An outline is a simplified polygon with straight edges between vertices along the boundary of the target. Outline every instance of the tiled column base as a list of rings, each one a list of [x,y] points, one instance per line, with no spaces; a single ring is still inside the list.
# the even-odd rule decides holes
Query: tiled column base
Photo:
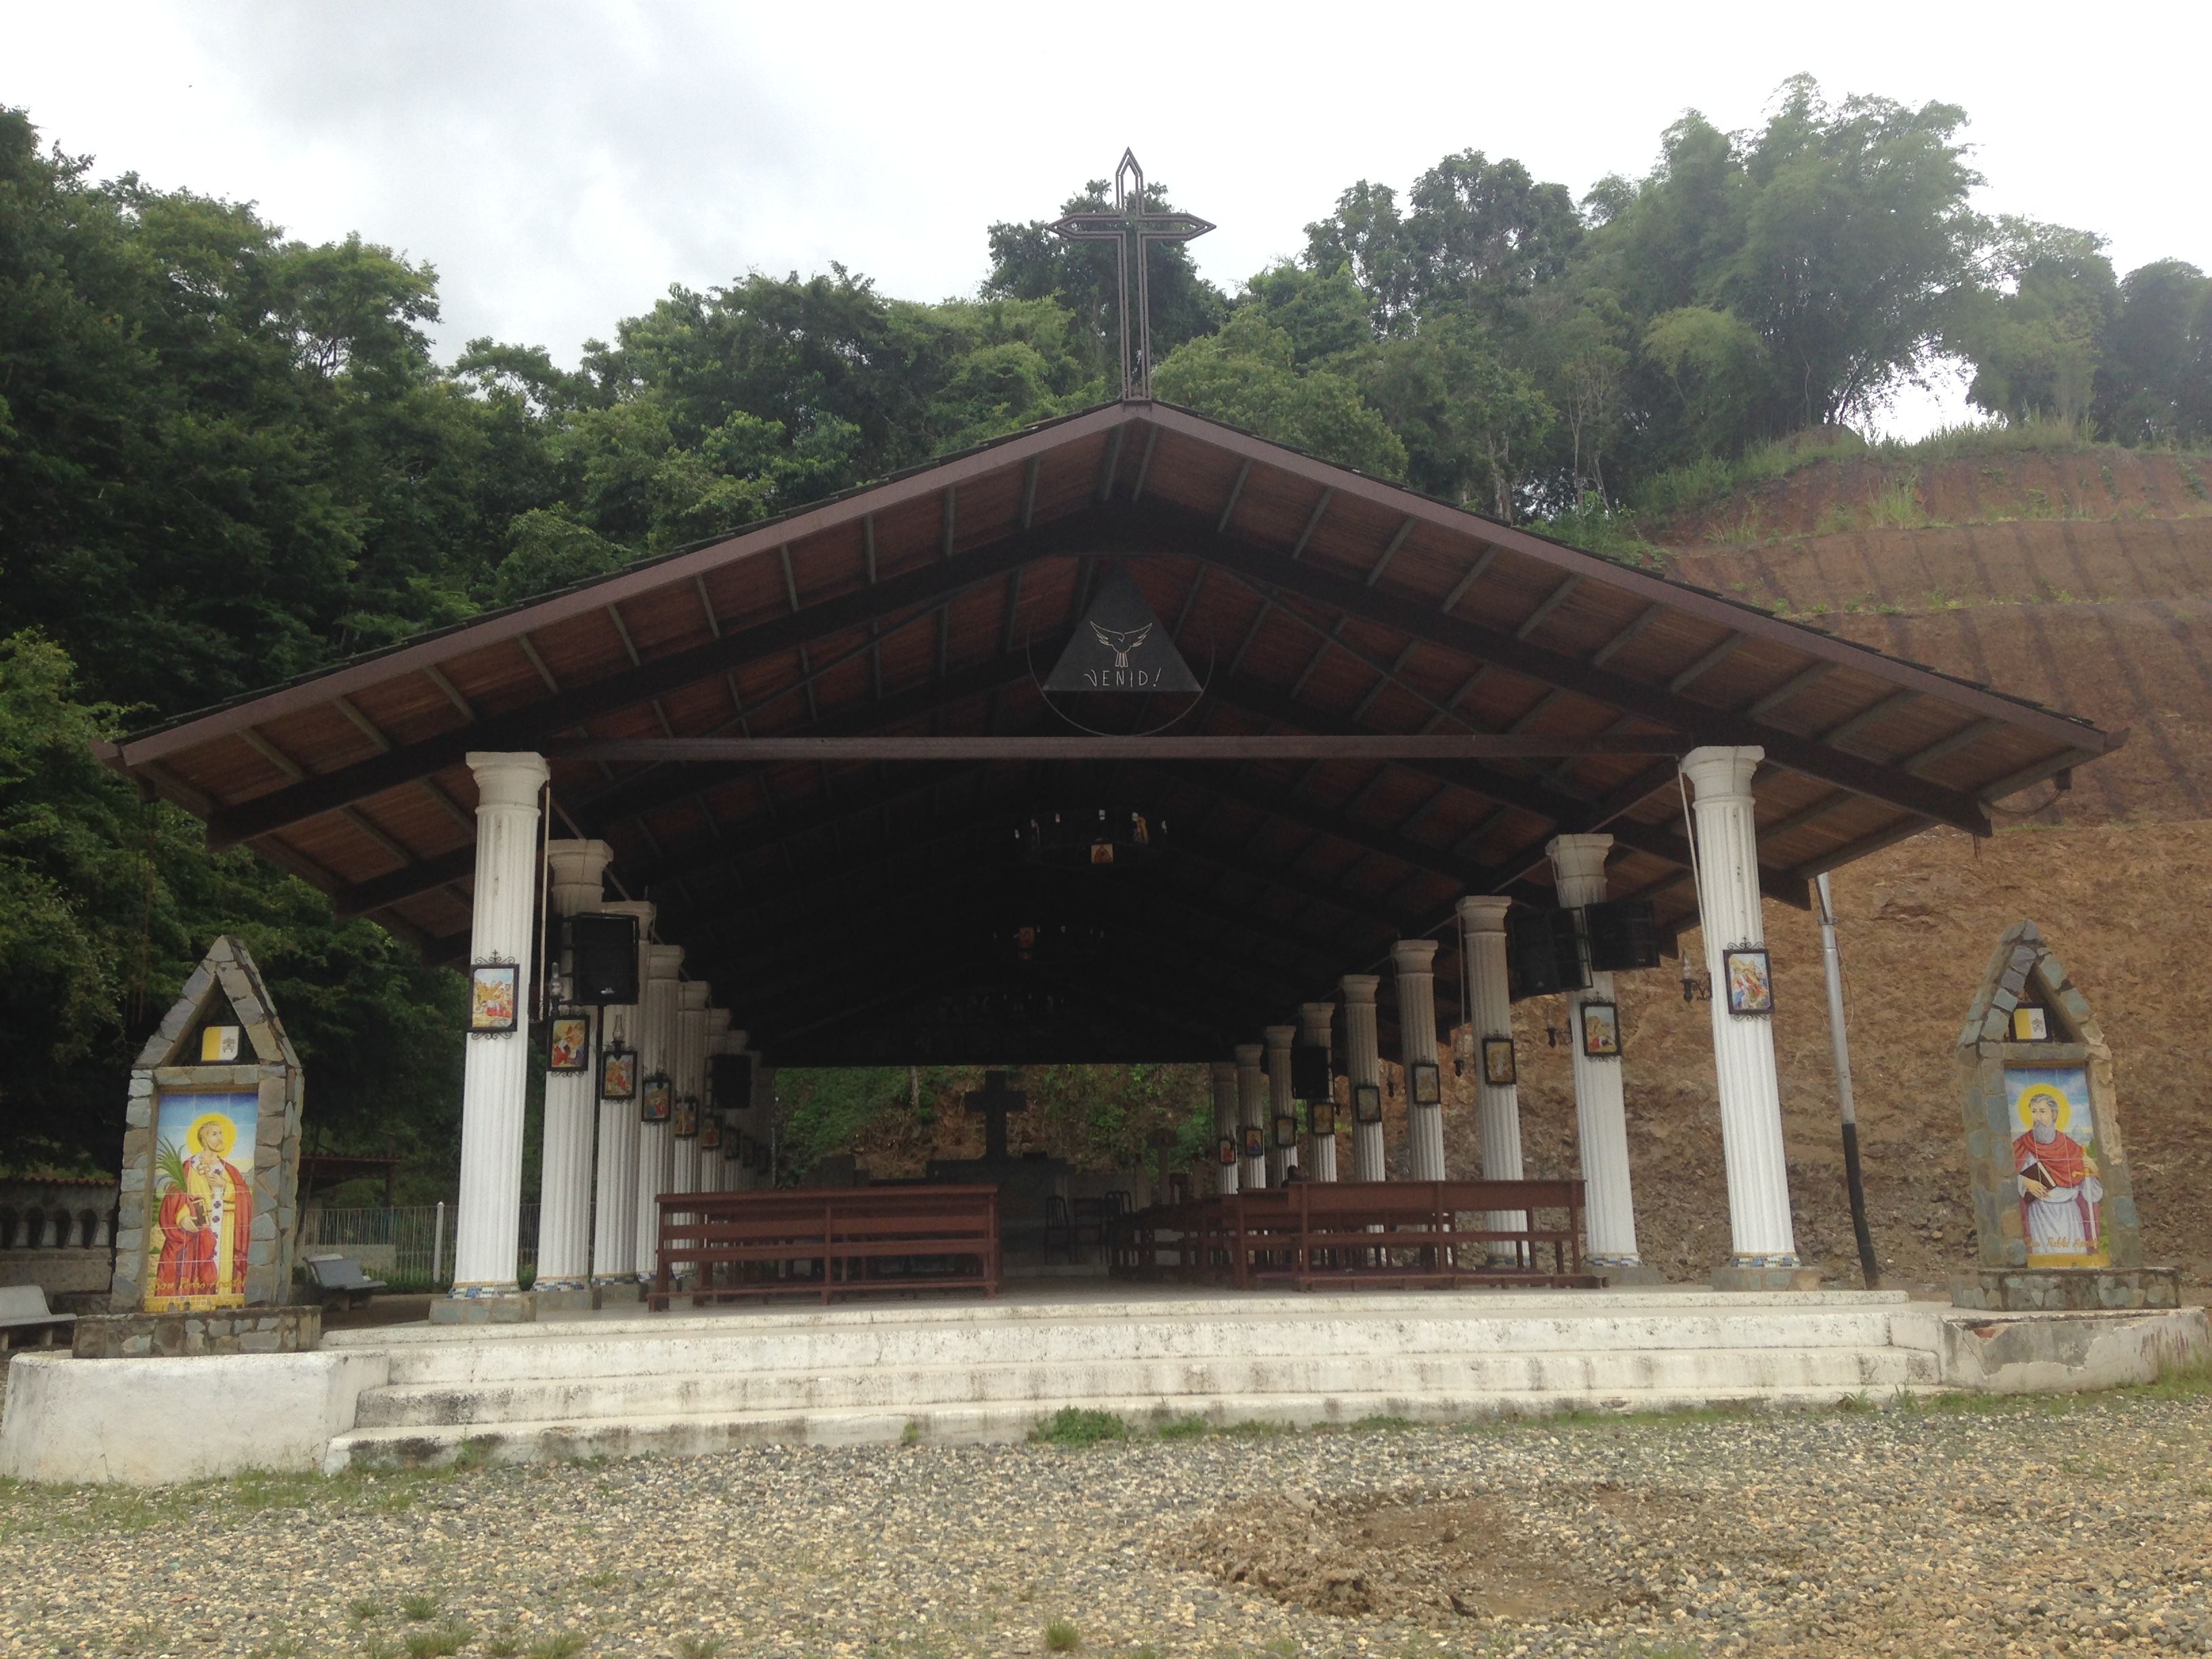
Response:
[[[460,1325],[530,1322],[537,1317],[537,1299],[534,1292],[517,1292],[481,1296],[436,1297],[431,1301],[428,1317],[431,1323]]]
[[[1713,1289],[1723,1291],[1809,1291],[1818,1290],[1822,1274],[1818,1267],[1780,1265],[1759,1266],[1733,1265],[1715,1269],[1710,1279]]]
[[[641,1287],[635,1278],[594,1279],[592,1287],[592,1305],[596,1308],[636,1304],[641,1301]]]

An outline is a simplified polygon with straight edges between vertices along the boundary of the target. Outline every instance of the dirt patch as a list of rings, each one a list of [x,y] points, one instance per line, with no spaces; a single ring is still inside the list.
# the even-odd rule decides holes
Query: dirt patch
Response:
[[[1650,1601],[1638,1559],[1651,1544],[1695,1522],[1708,1502],[1699,1495],[1578,1486],[1542,1493],[1401,1491],[1355,1498],[1321,1498],[1296,1493],[1228,1506],[1201,1519],[1170,1553],[1178,1564],[1314,1612],[1345,1616],[1543,1622],[1582,1620]]]

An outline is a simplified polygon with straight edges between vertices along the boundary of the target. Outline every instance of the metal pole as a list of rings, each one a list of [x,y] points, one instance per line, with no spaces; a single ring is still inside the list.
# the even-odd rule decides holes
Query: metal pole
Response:
[[[442,1200],[436,1203],[434,1217],[433,1256],[431,1279],[434,1293],[442,1275],[442,1248],[446,1205]]]
[[[1880,1276],[1867,1216],[1849,1054],[1840,964],[1828,876],[1824,872],[1816,877],[1823,954],[1847,1188],[1864,1284],[1868,1289],[1878,1288]]]

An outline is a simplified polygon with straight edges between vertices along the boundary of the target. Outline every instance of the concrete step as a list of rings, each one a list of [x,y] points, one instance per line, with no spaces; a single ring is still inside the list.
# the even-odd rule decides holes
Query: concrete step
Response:
[[[1934,1359],[1923,1352],[1889,1347],[1790,1347],[1487,1353],[1352,1352],[1153,1358],[1133,1356],[908,1365],[845,1364],[799,1370],[720,1369],[700,1371],[404,1383],[371,1389],[361,1395],[355,1424],[361,1428],[883,1410],[1113,1397],[1325,1395],[1357,1392],[1455,1398],[1547,1393],[1577,1396],[1617,1392],[1803,1389],[1881,1390],[1935,1380]]]
[[[443,1424],[356,1429],[329,1441],[323,1468],[332,1474],[349,1467],[435,1467],[468,1455],[499,1464],[643,1455],[695,1456],[765,1443],[884,1444],[907,1440],[948,1444],[1017,1442],[1066,1406],[1113,1412],[1139,1431],[1196,1416],[1218,1427],[1255,1422],[1285,1427],[1353,1424],[1378,1415],[1435,1424],[1510,1414],[1540,1415],[1574,1408],[1626,1413],[1747,1405],[1796,1408],[1832,1405],[1862,1390],[1832,1385],[1762,1389],[1704,1387],[1574,1392],[1521,1390],[1402,1395],[1380,1391],[1162,1396],[1156,1395],[807,1411],[684,1414],[567,1420],[515,1420],[495,1425]],[[1906,1393],[1925,1392],[1931,1384],[1901,1384]]]
[[[687,1319],[677,1325],[547,1325],[520,1339],[378,1344],[359,1340],[337,1346],[383,1348],[393,1384],[486,1383],[720,1373],[807,1372],[854,1367],[902,1370],[939,1365],[1026,1364],[1125,1360],[1201,1360],[1352,1355],[1488,1355],[1889,1347],[1893,1310],[1881,1306],[1784,1312],[1765,1308],[1689,1308],[1513,1317],[1492,1310],[1250,1312],[1215,1303],[1199,1317],[1162,1316],[1150,1309],[1125,1309],[1114,1315],[1000,1319],[962,1316],[855,1321],[758,1315]]]

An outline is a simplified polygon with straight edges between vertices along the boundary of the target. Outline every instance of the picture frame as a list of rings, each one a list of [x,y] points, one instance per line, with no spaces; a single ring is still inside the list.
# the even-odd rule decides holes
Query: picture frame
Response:
[[[640,1121],[646,1124],[665,1124],[672,1120],[674,1109],[672,1080],[665,1073],[656,1073],[644,1079],[638,1097],[640,1106]]]
[[[1517,1058],[1514,1038],[1510,1036],[1491,1036],[1481,1040],[1481,1081],[1488,1086],[1498,1087],[1515,1086],[1517,1083]]]
[[[1266,1153],[1265,1138],[1261,1126],[1255,1124],[1242,1125],[1242,1155],[1245,1159],[1253,1160],[1263,1158]]]
[[[1382,1120],[1382,1103],[1380,1085],[1372,1083],[1363,1083],[1353,1085],[1352,1091],[1353,1115],[1355,1122],[1360,1124],[1379,1124]]]
[[[472,963],[471,969],[471,994],[468,1031],[472,1036],[509,1035],[518,1030],[520,1018],[520,965],[514,963]]]
[[[1299,1137],[1297,1117],[1288,1112],[1275,1115],[1273,1121],[1274,1146],[1279,1150],[1296,1147]]]
[[[563,1013],[556,1015],[549,1022],[547,1070],[552,1073],[568,1074],[587,1073],[591,1068],[590,1018],[586,1015]]]
[[[1331,1139],[1336,1133],[1336,1108],[1333,1100],[1317,1099],[1310,1104],[1310,1132],[1316,1139]]]
[[[1735,946],[1723,950],[1723,972],[1729,1013],[1737,1017],[1771,1017],[1775,1004],[1770,953],[1761,946]]]
[[[599,1095],[603,1100],[625,1102],[636,1098],[638,1081],[636,1051],[628,1044],[617,1039],[605,1045],[600,1051]]]
[[[213,1024],[204,1028],[200,1035],[199,1060],[201,1064],[231,1064],[239,1061],[241,1048],[241,1027],[233,1024]]]
[[[696,1097],[688,1094],[678,1097],[674,1103],[671,1117],[672,1132],[675,1138],[681,1139],[696,1139],[700,1133],[700,1111]]]
[[[2046,1042],[2051,1040],[2048,1011],[2040,1005],[2021,1004],[2013,1010],[2011,1039],[2017,1042]]]
[[[732,1125],[722,1135],[722,1155],[726,1162],[735,1163],[742,1162],[745,1154],[746,1139]]]
[[[719,1114],[708,1112],[700,1120],[697,1136],[702,1153],[720,1152],[723,1141],[722,1123]]]
[[[1408,1068],[1409,1099],[1413,1105],[1441,1106],[1441,1081],[1439,1066],[1435,1061],[1415,1061]]]
[[[1218,1139],[1216,1154],[1218,1164],[1224,1167],[1233,1165],[1238,1162],[1237,1146],[1235,1139],[1229,1135],[1222,1135]]]
[[[1590,1000],[1579,1005],[1583,1054],[1594,1059],[1619,1059],[1624,1051],[1617,1004],[1609,1000]]]

